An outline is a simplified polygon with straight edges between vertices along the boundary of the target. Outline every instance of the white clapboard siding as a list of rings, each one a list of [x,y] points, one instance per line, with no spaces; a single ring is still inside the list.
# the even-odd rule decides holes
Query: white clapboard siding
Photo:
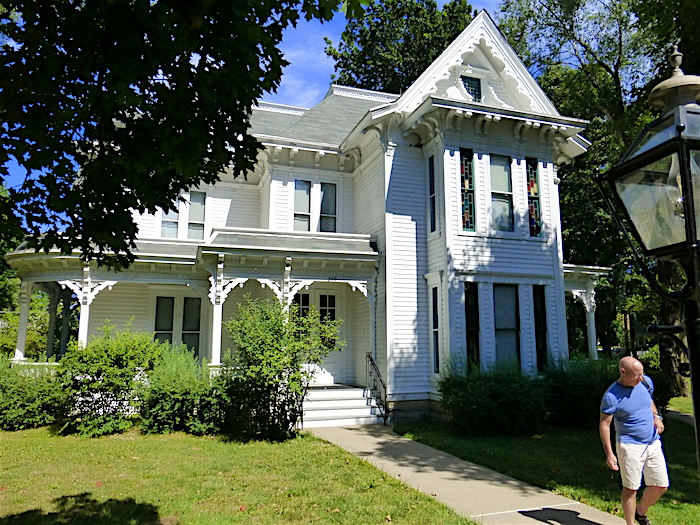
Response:
[[[393,303],[389,337],[392,345],[393,373],[393,393],[397,396],[421,391],[426,392],[429,388],[429,359],[427,329],[427,289],[424,277],[427,269],[426,246],[425,240],[426,232],[425,196],[426,182],[422,152],[407,148],[396,148],[390,175],[387,202],[388,228],[391,232],[391,248],[388,252],[387,277],[391,284],[389,301]]]
[[[109,321],[110,325],[120,328],[130,325],[130,330],[137,332],[142,331],[149,332],[153,331],[153,322],[154,308],[151,302],[151,295],[149,287],[141,283],[134,283],[118,282],[110,289],[104,289],[95,298],[90,309],[89,336],[102,336],[101,328]]]

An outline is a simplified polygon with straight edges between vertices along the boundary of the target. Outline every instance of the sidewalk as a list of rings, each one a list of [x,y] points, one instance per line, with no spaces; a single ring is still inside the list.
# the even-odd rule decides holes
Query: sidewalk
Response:
[[[624,525],[624,520],[567,498],[533,486],[395,434],[391,426],[375,425],[315,428],[309,432],[358,456],[390,475],[427,494],[478,523],[488,525],[534,525],[545,523],[552,525]]]

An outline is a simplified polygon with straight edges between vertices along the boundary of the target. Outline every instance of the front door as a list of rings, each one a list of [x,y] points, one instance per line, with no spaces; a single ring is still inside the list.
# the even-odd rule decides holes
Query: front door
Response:
[[[296,298],[303,315],[304,305],[313,306],[319,313],[322,320],[327,318],[331,320],[344,319],[341,293],[338,289],[318,288],[312,290],[312,293],[299,293]],[[311,385],[330,385],[345,382],[347,373],[347,353],[342,350],[332,352],[320,365],[314,367],[314,377]],[[339,332],[339,339],[343,341],[345,330],[342,325]]]

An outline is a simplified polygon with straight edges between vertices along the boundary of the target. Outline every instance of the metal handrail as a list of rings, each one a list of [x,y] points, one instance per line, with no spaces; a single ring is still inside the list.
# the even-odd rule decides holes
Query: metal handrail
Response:
[[[386,426],[389,415],[389,410],[387,404],[387,388],[376,363],[370,352],[367,352],[367,389],[372,397],[375,399],[376,405],[383,420]]]

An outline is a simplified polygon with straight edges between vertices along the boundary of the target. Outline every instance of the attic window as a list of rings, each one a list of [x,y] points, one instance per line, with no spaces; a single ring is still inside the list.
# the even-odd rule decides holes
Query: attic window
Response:
[[[478,78],[470,77],[466,76],[462,76],[461,78],[465,88],[467,92],[472,97],[474,102],[482,102],[481,80]]]

